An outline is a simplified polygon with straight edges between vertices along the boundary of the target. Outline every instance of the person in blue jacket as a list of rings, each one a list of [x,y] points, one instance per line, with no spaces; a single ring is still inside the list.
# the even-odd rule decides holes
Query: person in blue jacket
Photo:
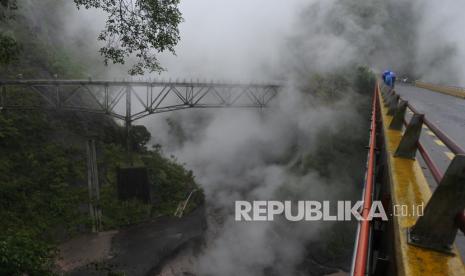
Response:
[[[382,77],[383,82],[386,82],[386,77],[390,72],[391,71],[387,70],[383,72]]]
[[[388,86],[392,88],[394,88],[396,79],[396,74],[393,72],[389,70],[384,72],[383,72],[382,76],[384,83]]]

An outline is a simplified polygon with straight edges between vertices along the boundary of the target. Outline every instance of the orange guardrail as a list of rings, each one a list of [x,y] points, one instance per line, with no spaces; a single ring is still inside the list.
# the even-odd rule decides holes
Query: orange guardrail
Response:
[[[358,276],[362,276],[366,274],[367,268],[370,238],[371,222],[368,218],[369,212],[371,208],[373,198],[374,184],[375,149],[376,145],[377,119],[377,108],[379,87],[377,84],[373,94],[372,111],[371,117],[370,136],[369,149],[367,165],[367,169],[365,177],[365,182],[363,196],[363,208],[361,214],[363,219],[359,224],[358,235],[357,239],[355,260],[354,264],[353,275]]]

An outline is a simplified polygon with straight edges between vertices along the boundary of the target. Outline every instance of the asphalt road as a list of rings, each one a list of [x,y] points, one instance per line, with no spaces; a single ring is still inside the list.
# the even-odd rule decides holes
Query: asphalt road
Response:
[[[420,88],[410,85],[397,85],[396,88],[397,93],[401,95],[403,99],[409,101],[418,111],[422,112],[433,122],[461,146],[465,149],[465,99],[460,98]]]
[[[465,99],[460,98],[416,87],[412,85],[401,84],[396,86],[396,91],[403,99],[408,101],[415,108],[423,114],[465,150]],[[444,173],[455,155],[428,129],[424,126],[421,136],[420,141],[440,169],[442,173]],[[461,231],[458,231],[456,242],[458,248],[465,263],[465,237]],[[433,191],[437,185],[425,164],[418,153],[417,154],[428,182]],[[407,114],[407,120],[408,122],[412,114],[411,112]]]
[[[465,100],[463,99],[420,88],[415,87],[411,85],[398,85],[396,88],[397,93],[405,100],[409,101],[417,110],[423,114],[465,150]],[[436,137],[434,133],[424,126],[420,140],[443,174],[454,156],[452,152]],[[408,111],[407,118],[407,122],[410,118],[412,113]],[[433,189],[436,185],[431,183]]]

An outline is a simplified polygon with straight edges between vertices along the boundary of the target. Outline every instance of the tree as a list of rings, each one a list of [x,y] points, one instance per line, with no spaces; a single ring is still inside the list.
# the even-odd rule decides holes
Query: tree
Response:
[[[145,126],[141,125],[135,125],[130,128],[130,137],[132,145],[132,149],[138,151],[142,151],[146,150],[146,143],[150,140],[151,136],[150,132],[147,130]]]
[[[0,21],[4,21],[12,18],[12,11],[16,10],[17,9],[17,5],[16,0],[0,0]]]
[[[11,36],[6,34],[0,33],[0,64],[5,64],[5,65],[10,63],[17,58],[18,53],[19,55],[20,48],[16,40]]]
[[[94,8],[102,10],[108,14],[105,26],[98,37],[98,40],[103,41],[107,44],[98,50],[104,58],[105,65],[111,61],[115,64],[123,64],[130,56],[134,56],[138,59],[129,71],[130,75],[142,74],[147,70],[151,72],[159,72],[163,70],[157,58],[157,54],[167,50],[175,55],[174,47],[180,39],[178,25],[183,21],[182,16],[178,8],[179,0],[74,0],[78,8],[83,7],[87,9]]]
[[[16,58],[19,53],[20,49],[19,45],[15,39],[12,35],[2,31],[0,33],[0,64],[5,65],[11,63]],[[0,23],[7,24],[13,17],[13,11],[17,9],[16,0],[0,0]]]

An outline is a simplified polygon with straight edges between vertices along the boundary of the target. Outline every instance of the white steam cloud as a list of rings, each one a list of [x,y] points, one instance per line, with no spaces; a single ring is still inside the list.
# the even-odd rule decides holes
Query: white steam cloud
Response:
[[[313,98],[295,87],[306,83],[312,74],[331,74],[358,65],[368,65],[378,71],[391,68],[399,73],[432,81],[451,81],[460,84],[460,75],[465,67],[456,59],[464,53],[465,42],[458,36],[460,16],[444,21],[452,13],[443,7],[435,14],[437,3],[433,1],[346,1],[330,0],[307,3],[295,2],[295,8],[285,7],[284,16],[276,16],[274,6],[282,13],[284,7],[281,2],[259,1],[204,1],[198,7],[185,6],[186,25],[184,39],[178,51],[180,65],[167,58],[169,73],[189,77],[212,77],[234,79],[286,79],[290,85],[276,101],[278,105],[267,111],[215,111],[203,113],[209,120],[199,120],[198,116],[185,112],[171,115],[191,137],[184,143],[169,147],[173,137],[163,137],[163,129],[168,132],[162,121],[153,130],[154,137],[196,173],[197,181],[204,187],[210,209],[210,231],[206,249],[195,261],[191,271],[202,275],[300,275],[299,266],[309,255],[308,243],[321,239],[325,244],[322,231],[330,231],[332,225],[325,223],[301,223],[291,224],[280,221],[272,223],[237,223],[231,211],[235,200],[263,200],[280,198],[327,199],[343,198],[354,199],[354,169],[363,172],[363,161],[354,159],[356,167],[338,167],[335,159],[326,161],[332,175],[326,179],[313,170],[301,175],[293,173],[290,167],[307,155],[316,160],[322,157],[317,154],[323,132],[325,138],[346,135],[346,141],[353,141],[350,137],[364,132],[363,119],[354,107],[354,101],[363,100],[347,89],[346,96],[329,108],[312,105]],[[322,273],[321,264],[312,263],[314,268],[305,273]],[[211,9],[212,13],[199,15],[197,9]],[[347,269],[347,261],[340,261],[339,267]],[[195,23],[189,27],[190,12]],[[289,159],[283,162],[283,157],[290,153]],[[326,266],[339,266],[332,262]]]

